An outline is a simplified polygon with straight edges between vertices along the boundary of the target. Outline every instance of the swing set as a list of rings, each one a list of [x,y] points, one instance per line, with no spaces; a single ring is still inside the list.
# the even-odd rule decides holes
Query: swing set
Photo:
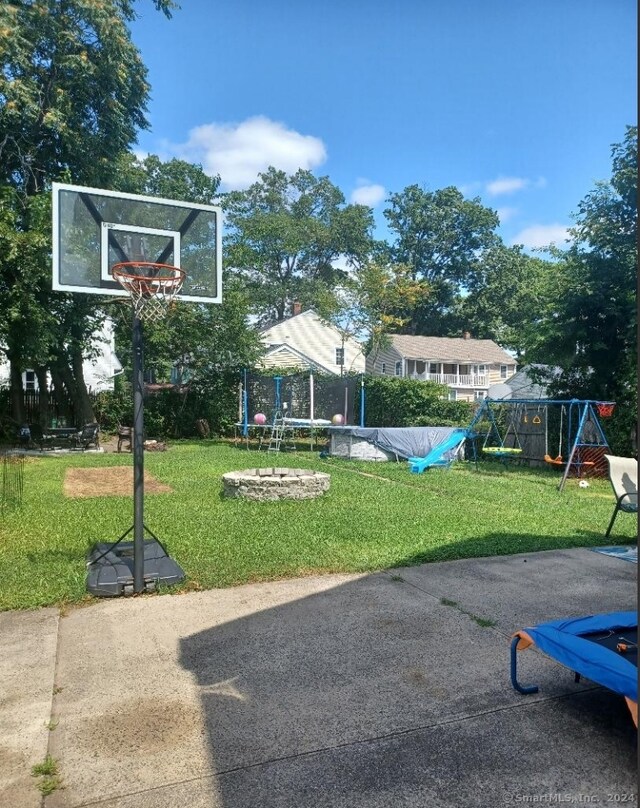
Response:
[[[563,472],[559,488],[562,492],[568,477],[607,477],[605,454],[611,452],[599,419],[611,416],[616,403],[590,400],[515,399],[501,400],[484,399],[468,430],[484,438],[481,449],[483,455],[499,459],[506,466],[507,461],[521,459],[533,464],[542,462]],[[557,456],[551,457],[548,444],[557,437],[558,443]]]

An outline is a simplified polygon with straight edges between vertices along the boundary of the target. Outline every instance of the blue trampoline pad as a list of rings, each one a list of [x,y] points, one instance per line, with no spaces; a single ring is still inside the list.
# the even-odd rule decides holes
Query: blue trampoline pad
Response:
[[[523,650],[533,644],[550,657],[579,674],[625,697],[637,726],[637,702],[638,682],[637,659],[637,611],[628,611],[552,621],[538,626],[524,629],[516,633],[512,641],[511,669],[512,683],[520,693],[537,692],[537,687],[524,687],[518,684],[516,674],[516,650]]]

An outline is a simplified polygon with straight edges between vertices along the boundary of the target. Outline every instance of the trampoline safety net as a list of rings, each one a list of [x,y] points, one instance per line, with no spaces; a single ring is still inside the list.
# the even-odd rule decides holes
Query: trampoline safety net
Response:
[[[346,424],[358,424],[360,416],[360,377],[339,377],[305,373],[299,373],[273,377],[251,372],[246,372],[245,395],[240,407],[244,415],[250,423],[257,413],[264,413],[268,422],[272,421],[277,411],[283,412],[293,418],[307,419],[312,418],[330,420],[336,415],[342,415]]]

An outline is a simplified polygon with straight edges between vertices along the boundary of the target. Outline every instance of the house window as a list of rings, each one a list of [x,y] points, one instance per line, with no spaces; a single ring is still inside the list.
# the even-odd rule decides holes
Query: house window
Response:
[[[35,372],[31,370],[27,370],[25,373],[25,390],[36,390],[36,379]]]
[[[402,361],[397,361],[395,364],[395,375],[398,376],[402,376]]]
[[[344,347],[340,347],[335,349],[335,364],[339,366],[344,366]]]
[[[486,365],[478,365],[477,370],[478,375],[486,375],[487,369]]]
[[[475,400],[477,401],[481,401],[485,399],[487,394],[486,391],[475,391],[474,396]]]
[[[501,365],[500,368],[500,378],[505,379],[508,377],[508,366],[506,365]]]
[[[382,375],[386,375],[386,363],[383,362],[381,366],[381,371]]]
[[[448,400],[452,401],[456,401],[457,399],[457,390],[453,389],[450,389],[448,395]]]

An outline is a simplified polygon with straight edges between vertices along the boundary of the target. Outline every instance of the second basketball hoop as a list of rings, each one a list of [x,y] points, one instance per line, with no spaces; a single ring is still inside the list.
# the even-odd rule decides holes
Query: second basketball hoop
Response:
[[[180,291],[186,276],[185,271],[177,267],[166,264],[141,261],[116,263],[112,268],[112,276],[130,295],[135,315],[141,320],[150,321],[156,321],[162,319],[167,313],[171,304]]]

